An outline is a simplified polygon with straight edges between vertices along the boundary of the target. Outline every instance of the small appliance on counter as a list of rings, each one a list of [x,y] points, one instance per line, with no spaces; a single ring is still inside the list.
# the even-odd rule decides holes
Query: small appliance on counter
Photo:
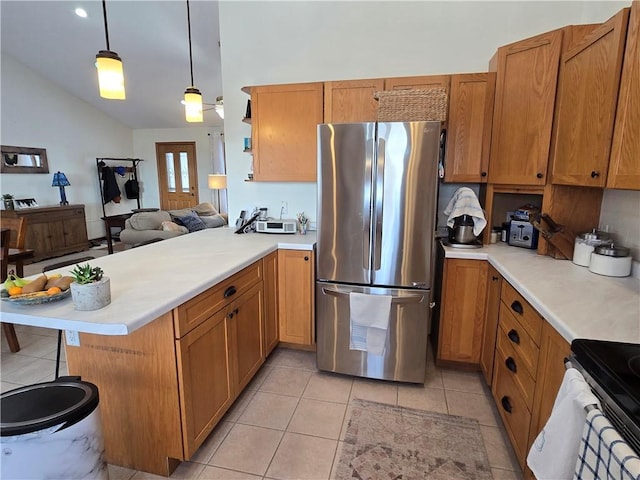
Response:
[[[526,205],[514,211],[511,221],[509,223],[509,228],[507,237],[507,241],[509,245],[532,249],[537,249],[539,233],[529,219],[531,215],[535,215],[539,213],[539,209],[531,205]]]
[[[454,223],[453,227],[447,227],[449,233],[447,241],[444,243],[448,246],[456,248],[481,248],[482,244],[474,234],[474,227],[475,223],[473,218],[470,215],[464,214],[454,218]]]
[[[477,238],[486,226],[486,221],[483,210],[474,191],[467,187],[460,187],[453,195],[443,212],[446,215],[448,215],[447,224],[449,231],[449,239],[447,243],[448,246],[460,248],[479,248],[483,245]]]
[[[595,248],[593,252],[590,256],[589,270],[594,273],[605,276],[620,277],[630,276],[631,270],[632,259],[629,248],[621,246],[616,246],[612,243],[605,245],[601,245]]]
[[[591,232],[583,233],[576,236],[574,248],[573,258],[572,260],[574,264],[586,267],[589,267],[592,252],[599,246],[609,244],[611,243],[612,239],[610,234],[606,232],[598,231],[594,228]]]
[[[259,233],[290,234],[295,234],[297,230],[297,220],[287,219],[278,220],[272,219],[267,219],[263,220],[259,219],[256,222],[256,232]]]

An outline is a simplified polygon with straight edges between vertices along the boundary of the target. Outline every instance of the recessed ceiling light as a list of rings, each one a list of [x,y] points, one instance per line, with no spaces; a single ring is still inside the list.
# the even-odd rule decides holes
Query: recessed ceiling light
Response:
[[[79,17],[86,18],[87,16],[87,12],[82,8],[79,7],[75,9],[75,14],[79,16]]]

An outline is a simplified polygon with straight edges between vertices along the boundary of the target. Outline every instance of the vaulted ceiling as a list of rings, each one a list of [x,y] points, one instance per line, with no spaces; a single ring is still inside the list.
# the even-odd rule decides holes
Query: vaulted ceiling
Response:
[[[186,0],[110,0],[106,2],[110,49],[118,53],[124,65],[126,100],[107,100],[99,97],[95,65],[95,55],[106,47],[102,2],[94,0],[62,1],[28,1],[1,0],[0,5],[0,53],[8,54],[71,94],[85,101],[131,128],[179,128],[194,125],[216,126],[223,123],[213,110],[205,112],[204,124],[188,124],[184,118],[184,109],[180,102],[186,87],[190,85],[189,53]],[[190,0],[194,84],[202,92],[204,102],[213,103],[222,93],[219,38],[218,1]],[[73,12],[78,7],[85,8],[88,18],[81,18]]]

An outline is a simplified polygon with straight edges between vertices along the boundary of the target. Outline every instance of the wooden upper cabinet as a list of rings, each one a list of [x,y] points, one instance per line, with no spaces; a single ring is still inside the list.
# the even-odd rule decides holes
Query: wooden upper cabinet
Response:
[[[384,89],[384,79],[366,79],[364,80],[330,81],[324,83],[325,123],[373,122],[377,120],[377,102],[374,97],[374,93]]]
[[[622,74],[619,93],[612,148],[607,183],[608,188],[640,190],[640,1],[634,1],[631,7]]]
[[[488,183],[519,185],[544,185],[546,181],[559,63],[563,34],[562,30],[556,30],[498,48],[496,88]]]
[[[495,89],[495,73],[485,73],[451,75],[445,166],[445,182],[463,182],[483,183],[487,181]]]
[[[430,75],[428,76],[420,76],[402,77],[388,78],[384,80],[384,90],[403,90],[426,89],[441,87],[444,87],[449,94],[450,82],[450,75]]]
[[[316,182],[317,125],[323,122],[323,83],[296,84],[251,87],[252,115],[252,131],[254,159],[254,180],[263,181]]]
[[[551,181],[555,184],[578,185],[597,187],[605,187],[611,146],[627,28],[629,9],[624,9],[587,35],[583,40],[563,54],[560,66],[557,101],[555,118]]]

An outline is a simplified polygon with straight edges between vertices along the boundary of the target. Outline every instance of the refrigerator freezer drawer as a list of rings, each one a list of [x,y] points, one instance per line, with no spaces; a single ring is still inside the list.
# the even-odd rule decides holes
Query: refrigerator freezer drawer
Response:
[[[429,306],[431,292],[427,290],[388,289],[373,287],[363,287],[317,282],[316,287],[317,365],[320,370],[371,378],[424,384],[425,378],[428,330],[430,310]],[[390,316],[384,354],[377,355],[363,351],[350,349],[350,292],[392,296]]]

